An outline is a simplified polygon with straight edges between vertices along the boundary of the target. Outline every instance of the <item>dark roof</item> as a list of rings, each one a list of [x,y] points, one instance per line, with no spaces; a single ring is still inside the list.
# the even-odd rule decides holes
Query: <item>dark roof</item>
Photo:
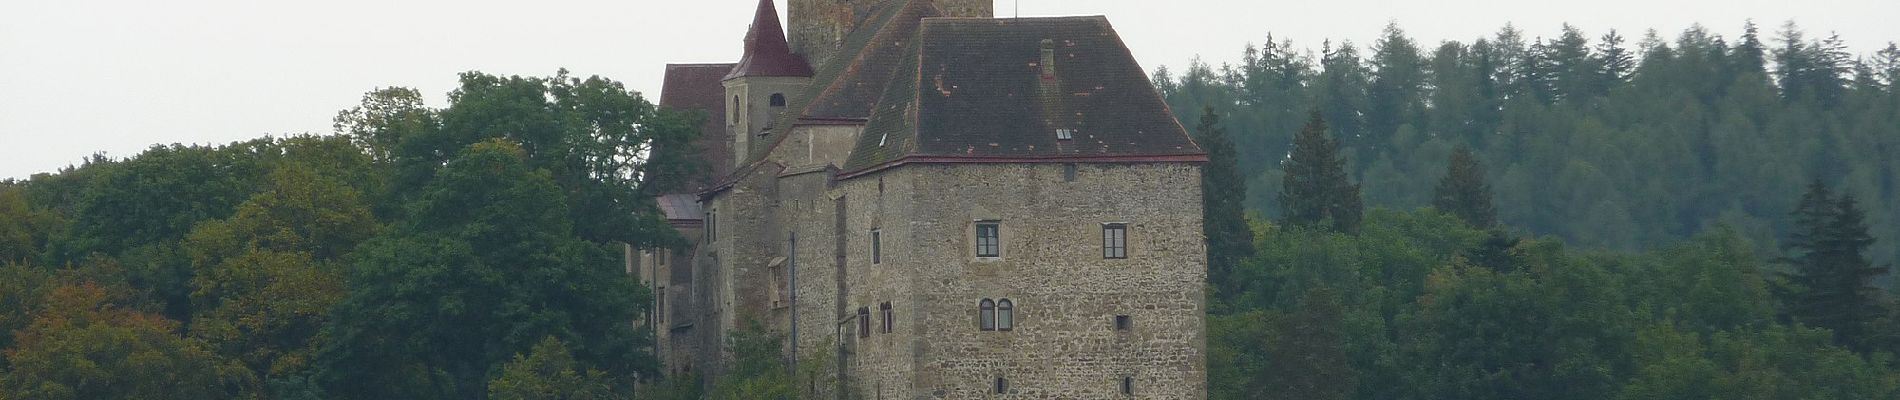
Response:
[[[656,201],[668,220],[675,221],[690,221],[703,220],[703,212],[697,195],[688,193],[689,194],[675,194],[660,196]]]
[[[725,79],[732,79],[742,77],[811,77],[813,72],[806,60],[791,51],[774,5],[774,0],[760,0],[755,17],[744,40],[744,48],[745,52],[737,66],[732,69]]]
[[[723,77],[733,68],[734,64],[668,64],[666,68],[663,86],[659,103],[660,107],[677,111],[695,111],[703,113],[706,118],[699,137],[694,143],[701,151],[703,159],[708,163],[709,171],[698,179],[694,179],[695,185],[708,184],[730,171],[732,163],[729,139],[724,128],[726,113],[724,97]]]
[[[775,125],[797,124],[860,123],[869,117],[871,109],[902,62],[902,56],[915,37],[923,18],[943,15],[931,0],[885,0],[873,5],[862,23],[845,38],[839,53],[819,69],[807,90],[794,98],[784,114],[775,119]],[[770,142],[754,147],[753,158],[761,157],[788,135],[774,134],[765,139]],[[772,130],[785,131],[784,126],[773,126]]]
[[[926,18],[902,59],[890,62],[898,73],[881,96],[844,171],[860,171],[910,156],[982,159],[1104,158],[1200,156],[1205,154],[1182,127],[1110,24],[1102,16],[1010,19]],[[1045,78],[1041,64],[1045,40],[1049,43],[1055,59],[1053,76]],[[1073,129],[1073,140],[1058,140],[1056,129]]]

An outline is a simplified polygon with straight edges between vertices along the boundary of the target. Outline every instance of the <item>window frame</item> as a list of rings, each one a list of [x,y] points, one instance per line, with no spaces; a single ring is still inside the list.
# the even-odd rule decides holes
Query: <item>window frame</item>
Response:
[[[1001,221],[989,220],[982,220],[974,223],[975,257],[980,258],[1002,258],[1001,231]]]
[[[881,229],[872,229],[870,232],[871,264],[876,265],[881,264]]]
[[[890,334],[894,332],[894,311],[892,303],[889,302],[885,302],[880,305],[881,327],[881,333]]]
[[[1103,253],[1104,259],[1129,259],[1128,236],[1130,224],[1120,222],[1102,223]]]
[[[786,96],[782,93],[774,93],[769,96],[768,103],[770,107],[785,107],[788,102]]]
[[[979,327],[980,331],[996,331],[996,302],[990,299],[986,298],[979,301]]]
[[[870,317],[870,312],[868,307],[859,307],[857,315],[859,320],[858,323],[858,334],[859,338],[867,338],[871,336]]]
[[[997,331],[1012,331],[1015,325],[1015,309],[1013,301],[1004,297],[996,302],[996,320],[993,324]]]

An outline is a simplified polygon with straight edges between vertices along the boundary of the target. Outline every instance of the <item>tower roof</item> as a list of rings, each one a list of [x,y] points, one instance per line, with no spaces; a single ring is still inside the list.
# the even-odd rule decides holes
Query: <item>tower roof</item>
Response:
[[[732,79],[746,77],[809,77],[813,75],[812,69],[804,58],[792,52],[786,38],[774,4],[774,0],[760,0],[756,15],[745,38],[745,53],[739,62],[724,79]]]

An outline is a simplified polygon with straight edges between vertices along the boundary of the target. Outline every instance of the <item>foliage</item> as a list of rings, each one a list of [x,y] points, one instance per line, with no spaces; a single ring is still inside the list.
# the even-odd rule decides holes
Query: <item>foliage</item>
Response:
[[[1440,181],[1434,192],[1432,207],[1459,217],[1472,227],[1487,228],[1497,225],[1496,210],[1492,202],[1492,195],[1483,166],[1475,159],[1468,147],[1461,147],[1452,154],[1445,177]]]
[[[711,389],[708,398],[715,400],[785,400],[797,398],[797,391],[792,380],[793,374],[786,365],[784,357],[784,337],[767,331],[764,326],[756,321],[749,321],[741,329],[733,332],[726,339],[725,352],[732,356],[728,368]]]
[[[1208,240],[1208,265],[1210,281],[1218,285],[1233,282],[1230,278],[1239,261],[1252,253],[1251,241],[1253,236],[1245,218],[1244,202],[1247,188],[1236,170],[1237,159],[1233,143],[1228,140],[1220,122],[1220,117],[1213,108],[1207,108],[1196,130],[1196,142],[1208,152],[1208,162],[1202,167],[1203,209],[1204,233]],[[1217,287],[1217,291],[1224,292],[1233,287]]]
[[[1788,242],[1792,256],[1787,259],[1792,268],[1784,295],[1792,317],[1802,323],[1832,331],[1841,344],[1864,351],[1871,350],[1880,319],[1888,315],[1882,292],[1874,286],[1874,279],[1889,272],[1889,268],[1872,266],[1864,254],[1874,243],[1856,199],[1852,194],[1843,194],[1837,198],[1824,183],[1814,182],[1794,213],[1796,231]]]
[[[1292,152],[1285,163],[1286,172],[1280,196],[1283,208],[1283,221],[1289,225],[1303,227],[1325,226],[1341,232],[1357,232],[1363,213],[1359,187],[1348,180],[1344,166],[1346,162],[1339,154],[1338,143],[1328,136],[1327,123],[1319,112],[1313,112],[1308,123],[1295,140]]]
[[[528,355],[517,354],[513,360],[502,366],[501,374],[489,383],[488,400],[569,400],[614,399],[613,384],[603,371],[582,368],[560,340],[549,337],[536,344]]]
[[[201,399],[225,399],[253,383],[243,366],[224,361],[195,341],[174,335],[175,323],[157,316],[124,310],[110,305],[107,291],[93,284],[56,287],[48,291],[45,307],[30,325],[17,333],[18,341],[8,352],[9,370],[0,380],[0,390],[18,399],[188,398]]]
[[[633,331],[629,325],[646,296],[619,268],[612,250],[577,238],[562,193],[547,171],[528,166],[523,148],[502,140],[473,145],[446,165],[408,208],[407,218],[362,246],[347,277],[348,289],[333,318],[334,339],[317,356],[327,392],[345,398],[477,398],[486,391],[490,370],[551,335],[571,344],[585,363],[625,376],[646,372],[645,334]]]

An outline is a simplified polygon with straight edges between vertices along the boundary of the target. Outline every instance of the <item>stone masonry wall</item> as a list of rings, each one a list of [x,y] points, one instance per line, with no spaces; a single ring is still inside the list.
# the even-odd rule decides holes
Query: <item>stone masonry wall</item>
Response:
[[[1205,399],[1204,285],[1206,272],[1198,166],[1190,164],[1079,164],[1074,182],[1067,181],[1063,164],[908,165],[886,175],[908,175],[915,185],[906,190],[914,206],[909,212],[902,258],[911,274],[887,278],[893,287],[907,287],[915,305],[902,309],[919,320],[912,348],[918,365],[915,382],[891,398],[938,398],[1087,399],[1120,398],[1122,377],[1134,378],[1134,399]],[[978,301],[984,299],[1010,299],[1015,305],[1015,329],[1006,333],[978,330]],[[974,258],[974,222],[978,220],[1001,220],[1002,258],[990,260]],[[1129,259],[1103,259],[1102,223],[1128,223]],[[1116,315],[1132,316],[1133,330],[1119,331],[1114,325]],[[1008,394],[994,396],[992,386],[998,376],[1009,380]]]

